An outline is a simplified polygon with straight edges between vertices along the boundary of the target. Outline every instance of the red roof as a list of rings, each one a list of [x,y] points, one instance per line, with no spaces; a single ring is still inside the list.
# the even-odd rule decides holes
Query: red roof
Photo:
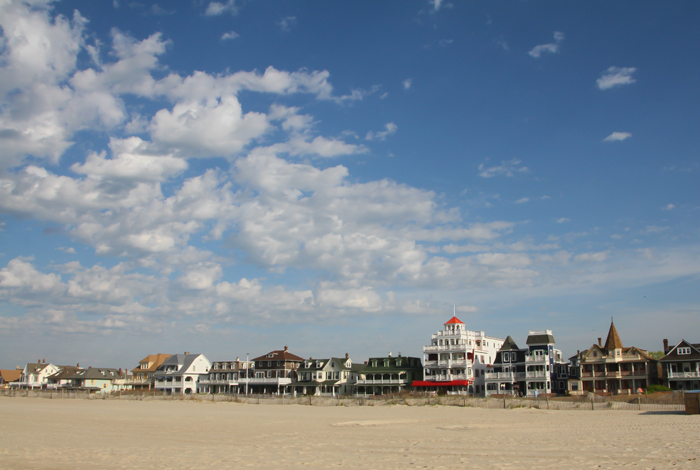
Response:
[[[427,381],[413,381],[412,386],[415,387],[451,386],[466,386],[471,384],[472,380],[456,380],[447,382]]]
[[[456,316],[453,316],[449,321],[444,324],[463,324],[463,322],[459,320]]]

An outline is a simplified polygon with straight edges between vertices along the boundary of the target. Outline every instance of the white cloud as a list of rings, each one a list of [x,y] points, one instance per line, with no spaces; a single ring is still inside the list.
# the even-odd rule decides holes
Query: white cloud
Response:
[[[224,33],[221,38],[221,40],[229,40],[238,38],[240,35],[234,31],[231,31]]]
[[[294,16],[288,16],[275,23],[280,27],[280,29],[285,32],[291,31],[291,27],[295,25],[296,25],[296,17]]]
[[[210,16],[217,16],[228,12],[233,15],[237,15],[238,11],[235,0],[228,0],[224,3],[218,2],[210,2],[207,7],[205,11],[205,15]]]
[[[610,253],[609,249],[608,251],[596,252],[592,252],[580,254],[574,257],[574,261],[579,262],[599,262],[603,261],[607,259]]]
[[[563,42],[565,37],[563,32],[554,32],[555,43],[550,43],[536,46],[527,53],[531,56],[535,58],[539,58],[543,55],[541,54],[550,53],[554,54],[559,52],[561,43]]]
[[[411,88],[412,84],[412,79],[410,78],[406,79],[402,82],[402,83],[404,90],[408,90]]]
[[[572,219],[563,217],[556,220],[557,223],[560,224],[566,223],[572,221],[570,220]]]
[[[205,103],[191,102],[176,104],[171,111],[162,109],[156,113],[151,122],[149,130],[155,142],[176,152],[184,152],[187,156],[204,157],[223,155],[233,155],[239,152],[254,139],[260,137],[271,128],[265,115],[257,112],[243,113],[239,102],[235,96],[227,96],[219,100],[212,100]]]
[[[385,130],[376,132],[370,131],[367,133],[365,139],[370,141],[374,140],[378,140],[382,141],[385,140],[388,135],[392,135],[398,130],[398,126],[392,122],[390,122],[385,125]]]
[[[514,202],[517,204],[521,204],[526,203],[530,201],[530,199],[526,197],[524,197]]]
[[[614,132],[608,136],[602,141],[607,142],[623,141],[631,137],[632,135],[631,133],[623,132]]]
[[[77,173],[103,178],[116,178],[127,179],[131,181],[163,181],[168,177],[179,173],[187,169],[188,165],[185,160],[166,155],[149,154],[149,144],[136,137],[121,140],[112,138],[110,142],[110,146],[113,157],[107,160],[105,152],[89,154],[84,164],[76,163],[70,168]]]
[[[662,210],[672,210],[676,208],[676,205],[675,205],[671,203],[662,208]]]
[[[648,226],[641,232],[645,234],[656,233],[661,233],[670,229],[670,227],[664,227],[653,225],[652,226]]]
[[[519,159],[515,158],[508,161],[501,161],[501,165],[490,167],[488,167],[483,163],[479,165],[479,176],[485,178],[489,178],[497,176],[501,176],[514,177],[515,175],[529,172],[528,168],[524,166],[518,166],[522,163]]]
[[[638,69],[631,67],[619,67],[611,66],[605,71],[597,81],[598,88],[601,90],[606,90],[618,86],[627,85],[637,82],[631,75]]]

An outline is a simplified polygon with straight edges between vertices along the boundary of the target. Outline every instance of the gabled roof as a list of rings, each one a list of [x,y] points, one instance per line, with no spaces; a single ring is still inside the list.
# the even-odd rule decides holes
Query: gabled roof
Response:
[[[83,370],[76,366],[57,366],[60,368],[59,371],[47,377],[50,380],[58,380],[67,379],[75,375],[78,371]]]
[[[286,348],[283,350],[278,350],[272,351],[262,356],[253,359],[253,361],[270,361],[275,360],[297,362],[302,362],[305,360],[298,356],[291,353]]]
[[[165,369],[169,366],[178,366],[177,370],[166,375],[177,376],[185,374],[194,361],[202,354],[175,354],[166,359],[158,368],[156,372],[159,375],[165,374]],[[205,371],[201,371],[201,373],[205,373]]]
[[[65,378],[85,380],[83,379],[109,380],[122,378],[119,374],[119,370],[112,368],[90,368],[76,371],[75,374]]]
[[[502,346],[499,351],[500,351],[520,350],[519,349],[517,345],[510,335],[505,339],[505,340]]]
[[[38,373],[40,372],[47,367],[53,364],[49,363],[27,363],[26,366],[27,373]]]
[[[459,320],[456,316],[453,316],[450,320],[445,323],[445,325],[450,324],[464,324],[463,322]]]
[[[7,369],[9,370],[0,369],[0,376],[2,377],[3,381],[7,383],[12,382],[18,381],[23,371],[21,370],[17,370]]]
[[[149,355],[140,361],[139,360],[139,364],[144,363],[148,363],[153,365],[146,369],[142,369],[139,367],[132,369],[132,372],[141,372],[154,371],[168,358],[173,355],[167,354],[157,353],[159,354]]]
[[[623,347],[622,343],[613,322],[611,324],[609,331],[608,336],[605,343],[605,348],[609,350],[612,349],[622,349]]]
[[[700,345],[691,343],[683,339],[668,352],[665,356],[660,359],[660,361],[670,361],[693,360],[697,360],[700,356]],[[685,355],[687,354],[679,355],[677,349],[680,347],[686,347],[690,348],[690,355]]]

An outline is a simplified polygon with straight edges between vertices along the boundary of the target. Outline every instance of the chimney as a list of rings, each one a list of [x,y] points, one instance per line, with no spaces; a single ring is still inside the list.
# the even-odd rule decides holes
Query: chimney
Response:
[[[189,355],[191,353],[186,351],[184,353],[185,355]]]
[[[364,364],[367,365],[368,363],[368,361],[364,361]]]
[[[349,354],[347,353],[345,353],[345,358],[348,359],[349,359]]]
[[[288,352],[288,346],[285,345],[284,347],[284,351],[287,352]]]
[[[122,374],[122,370],[123,369],[119,368],[118,373],[119,376],[123,375]]]
[[[76,368],[80,369],[78,368],[80,368],[80,364],[78,363],[77,362]]]
[[[87,368],[91,369],[93,367],[90,366]]]
[[[665,355],[668,351],[669,347],[668,343],[668,339],[663,339],[663,351]]]
[[[602,338],[599,337],[598,340],[598,345],[602,347]]]
[[[45,364],[46,363],[45,358],[43,360],[43,364]]]
[[[313,358],[311,357],[310,356],[309,361],[313,361]]]
[[[18,364],[16,367],[16,370],[22,370]]]

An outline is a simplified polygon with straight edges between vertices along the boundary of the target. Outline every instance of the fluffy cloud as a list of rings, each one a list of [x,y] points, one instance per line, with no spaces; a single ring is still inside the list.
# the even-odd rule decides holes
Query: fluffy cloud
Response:
[[[637,82],[631,75],[638,69],[631,67],[619,67],[611,66],[605,71],[597,81],[597,85],[600,90],[606,90],[618,86],[627,85]]]
[[[224,3],[220,2],[210,2],[207,7],[205,11],[205,15],[210,16],[216,16],[221,15],[225,13],[229,13],[233,15],[237,15],[238,11],[235,0],[228,0]]]
[[[555,43],[550,43],[536,46],[528,52],[529,56],[536,58],[541,58],[542,54],[549,53],[558,53],[561,45],[565,38],[564,33],[560,32],[555,32],[554,35]]]
[[[632,135],[631,133],[623,132],[614,132],[608,136],[602,141],[607,142],[623,141],[631,137]]]
[[[227,32],[222,35],[221,40],[226,40],[235,39],[239,37],[240,35],[234,31],[229,31],[231,32]]]

